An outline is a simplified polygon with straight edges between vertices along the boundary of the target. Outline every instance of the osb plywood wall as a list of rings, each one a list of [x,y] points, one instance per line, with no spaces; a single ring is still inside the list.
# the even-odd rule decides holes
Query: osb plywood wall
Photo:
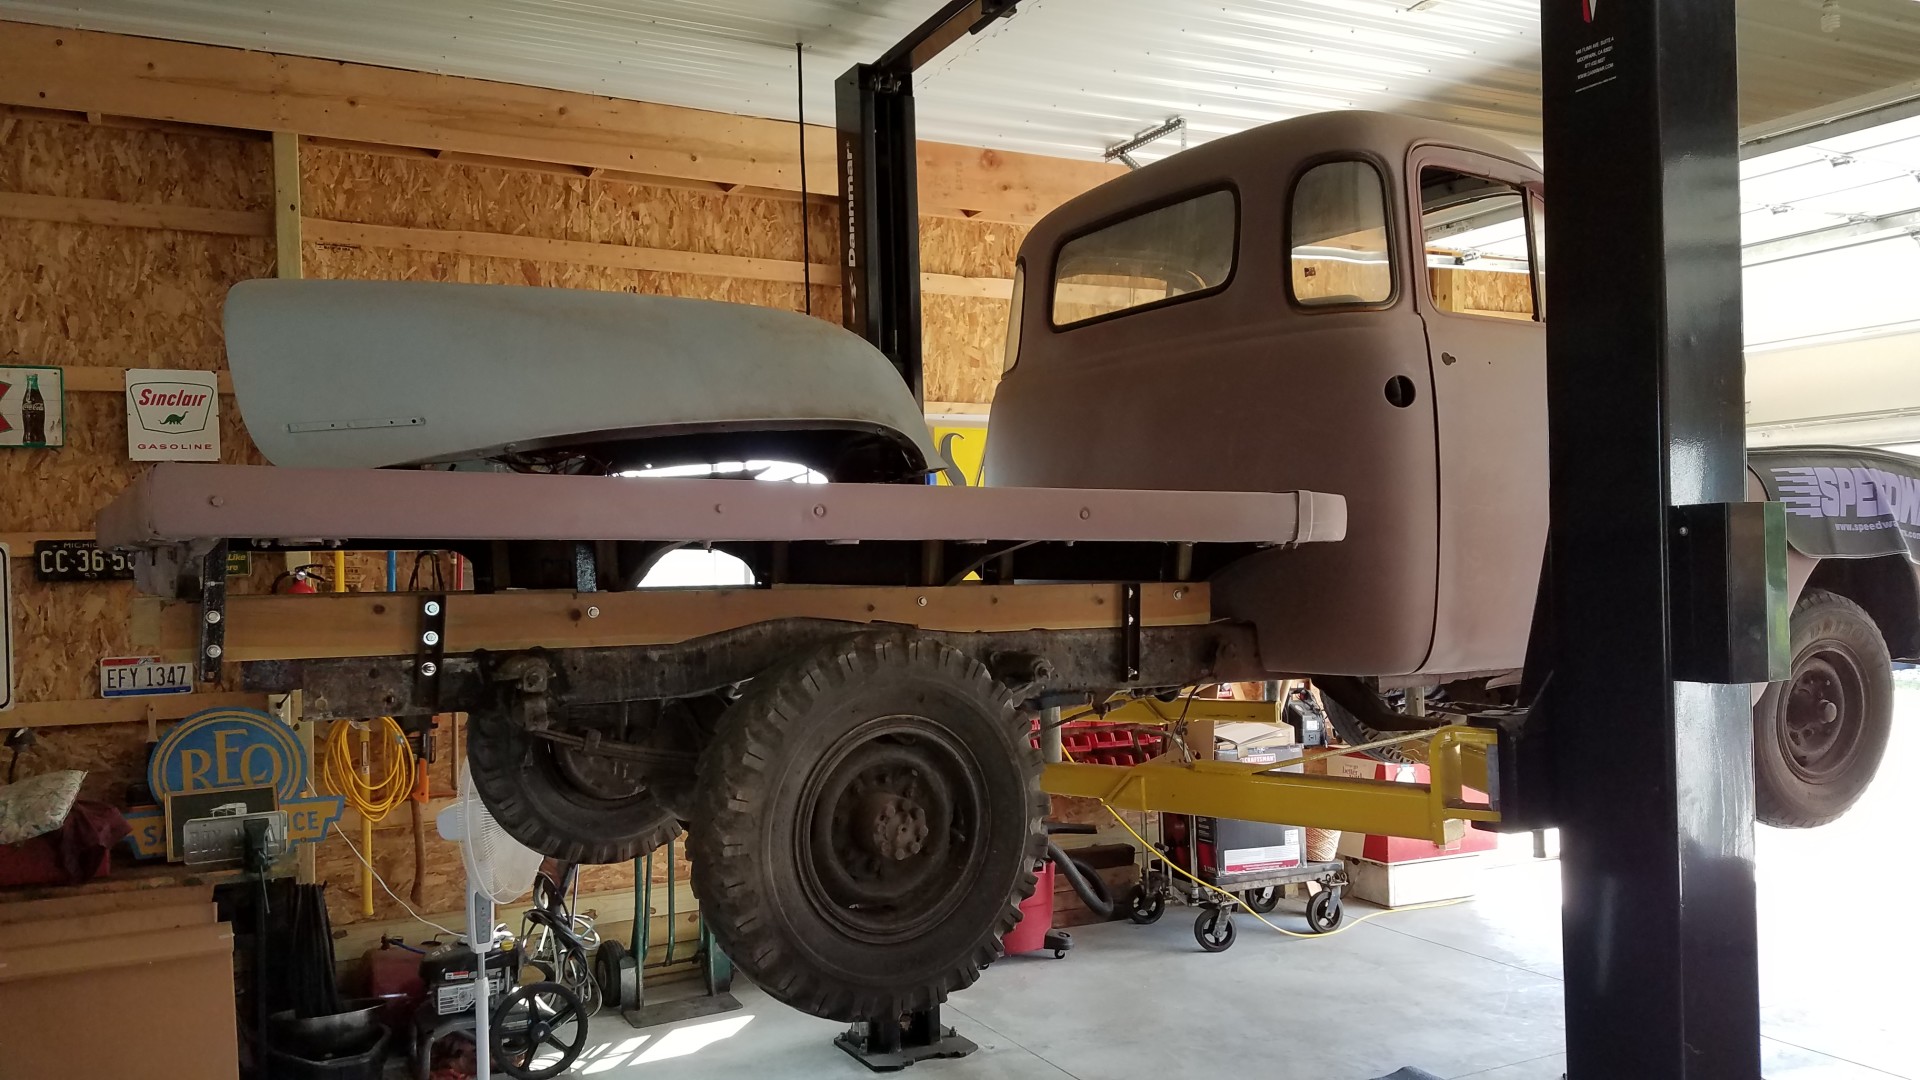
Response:
[[[217,369],[223,366],[218,303],[230,282],[272,273],[273,245],[264,238],[0,219],[0,362],[75,366]],[[264,212],[271,189],[267,145],[258,139],[173,133],[20,119],[0,142],[0,192]],[[124,410],[117,393],[68,393],[64,399],[67,446],[58,450],[0,450],[0,532],[90,531],[92,512],[126,484],[138,468],[127,460]],[[98,658],[127,654],[127,586],[119,583],[40,584],[34,581],[25,557],[13,567],[16,696],[17,701],[69,701],[96,697]],[[22,761],[21,774],[68,767],[89,770],[85,795],[122,803],[126,787],[145,773],[145,727],[113,726],[42,731],[39,746]],[[222,414],[222,447],[227,462],[260,462],[231,409]]]
[[[272,238],[0,218],[0,353],[8,362],[103,367],[222,368],[220,312],[224,291],[237,280],[273,275],[275,255]],[[794,261],[802,259],[801,202],[796,198],[754,198],[555,172],[485,166],[404,154],[308,145],[302,151],[304,213],[308,218],[420,229],[468,231]],[[0,117],[0,192],[269,213],[272,185],[270,144],[260,134],[104,126],[26,115]],[[409,248],[306,244],[301,256],[308,277],[434,280],[586,288],[697,297],[801,310],[807,300],[799,283],[632,270],[529,259],[458,255]],[[90,531],[92,516],[138,469],[126,460],[123,409],[116,394],[67,393],[67,447],[52,451],[0,451],[0,533]],[[128,652],[126,583],[36,585],[24,559],[14,560],[17,699],[24,702],[82,701],[97,696],[97,659]],[[924,300],[928,399],[986,403],[1000,372],[1007,303],[1001,300],[929,294]],[[118,803],[144,774],[148,732],[144,724],[41,729],[39,746],[22,762],[22,775],[63,767],[89,770],[87,796]],[[922,229],[923,268],[929,273],[1008,278],[1023,228],[978,220],[928,219]],[[342,843],[329,839],[316,859],[337,923],[360,921],[358,863]],[[372,858],[395,891],[407,896],[414,878],[411,832],[404,809],[377,831]],[[459,853],[438,838],[427,821],[426,910],[457,911],[461,902]],[[811,262],[832,266],[839,259],[834,206],[815,200],[808,225]],[[224,461],[261,463],[228,398],[221,407]],[[447,718],[431,780],[436,796],[451,791],[454,738]],[[586,892],[629,887],[630,867],[603,867],[586,874]],[[815,285],[813,313],[838,321],[839,289]],[[380,892],[373,918],[402,918],[398,904]],[[383,587],[383,573],[368,565],[368,588]],[[267,588],[272,574],[258,572],[250,587]]]

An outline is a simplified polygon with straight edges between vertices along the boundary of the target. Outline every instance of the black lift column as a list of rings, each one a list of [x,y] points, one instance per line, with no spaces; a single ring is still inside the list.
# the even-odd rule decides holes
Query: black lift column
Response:
[[[1542,0],[1546,172],[1551,210],[1547,266],[1553,636],[1550,757],[1563,845],[1566,1006],[1570,1080],[1758,1078],[1758,1013],[1749,696],[1744,685],[1709,685],[1676,641],[1674,612],[1727,597],[1729,588],[1703,584],[1685,562],[1680,507],[1745,499],[1734,0]]]

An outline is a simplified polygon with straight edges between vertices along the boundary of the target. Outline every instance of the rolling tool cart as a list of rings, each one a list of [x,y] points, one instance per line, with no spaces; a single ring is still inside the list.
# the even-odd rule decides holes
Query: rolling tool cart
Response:
[[[1176,814],[1161,815],[1161,839],[1142,879],[1129,898],[1128,914],[1134,922],[1144,925],[1158,921],[1173,898],[1201,909],[1195,923],[1195,938],[1206,952],[1221,952],[1235,942],[1234,909],[1241,906],[1261,915],[1273,910],[1288,884],[1310,883],[1321,886],[1309,899],[1306,916],[1309,928],[1317,934],[1335,930],[1343,920],[1342,895],[1348,884],[1344,861],[1311,862],[1306,859],[1304,828]],[[1175,866],[1232,895],[1231,899],[1175,872]]]

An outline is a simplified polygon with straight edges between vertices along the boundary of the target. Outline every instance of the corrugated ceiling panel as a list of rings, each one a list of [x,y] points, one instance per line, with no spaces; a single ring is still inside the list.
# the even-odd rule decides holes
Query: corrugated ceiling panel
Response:
[[[1024,0],[1017,15],[940,57],[920,74],[918,100],[923,138],[1084,158],[1174,114],[1188,117],[1193,142],[1309,111],[1357,107],[1395,110],[1465,123],[1538,149],[1538,0]],[[806,43],[808,117],[830,120],[833,80],[852,63],[873,59],[940,6],[940,0],[333,0],[324,3],[259,0],[0,0],[0,17],[345,60],[787,119],[795,117],[794,41]],[[1740,0],[1744,122],[1752,127],[1908,82],[1920,94],[1920,5],[1910,0],[1840,0],[1839,27],[1823,30],[1821,0]]]
[[[1339,108],[1410,108],[1532,141],[1537,124],[1537,12],[1529,0],[1427,0],[1412,11],[1401,0],[1025,0],[1016,16],[949,51],[919,74],[918,105],[923,138],[1076,157],[1097,157],[1103,148],[1173,114],[1189,116],[1196,141],[1305,112]],[[0,0],[0,17],[432,71],[784,119],[795,117],[794,41],[806,43],[808,117],[830,121],[833,81],[853,63],[872,60],[940,6],[940,0],[466,0],[436,3],[353,0],[305,3],[259,0]]]

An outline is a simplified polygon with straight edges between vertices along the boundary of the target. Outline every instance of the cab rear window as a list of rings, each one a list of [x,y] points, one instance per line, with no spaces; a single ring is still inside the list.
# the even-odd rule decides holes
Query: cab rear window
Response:
[[[1311,307],[1334,307],[1385,303],[1393,297],[1394,281],[1383,181],[1376,167],[1361,160],[1340,160],[1317,165],[1302,175],[1293,192],[1290,219],[1290,290],[1296,303]]]
[[[1062,328],[1218,291],[1232,276],[1236,258],[1237,200],[1231,189],[1208,192],[1118,221],[1068,241],[1058,250],[1052,287],[1052,324]]]

